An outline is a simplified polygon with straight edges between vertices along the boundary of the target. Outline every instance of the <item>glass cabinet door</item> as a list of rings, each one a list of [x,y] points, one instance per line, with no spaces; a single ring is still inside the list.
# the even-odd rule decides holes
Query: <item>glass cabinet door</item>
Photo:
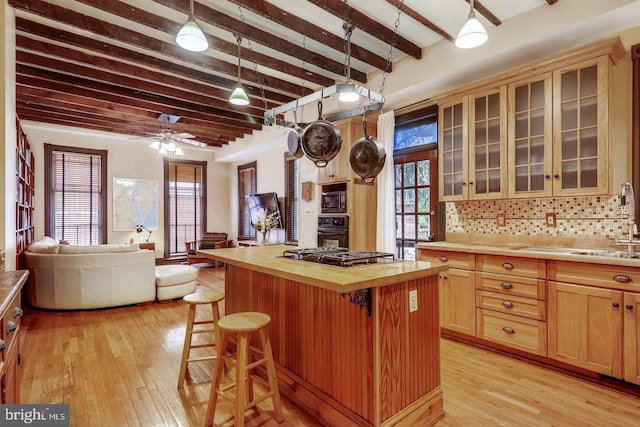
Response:
[[[607,147],[608,141],[608,131],[607,127],[608,107],[605,94],[608,82],[608,66],[606,57],[586,62],[554,71],[554,140],[555,144],[553,174],[554,194],[601,194],[608,189],[608,172],[606,168],[608,157]]]
[[[468,194],[467,175],[467,130],[466,121],[467,101],[465,97],[462,101],[450,105],[445,104],[440,106],[440,137],[439,146],[440,196],[440,200],[459,200],[466,199]]]
[[[502,85],[500,89],[471,96],[469,118],[470,125],[469,136],[469,150],[471,154],[469,160],[469,199],[475,199],[503,197],[506,193],[506,87]]]
[[[508,94],[510,110],[509,115],[509,147],[508,151],[509,161],[509,197],[525,197],[548,196],[552,194],[551,176],[552,166],[552,76],[550,72],[540,76],[509,84]]]

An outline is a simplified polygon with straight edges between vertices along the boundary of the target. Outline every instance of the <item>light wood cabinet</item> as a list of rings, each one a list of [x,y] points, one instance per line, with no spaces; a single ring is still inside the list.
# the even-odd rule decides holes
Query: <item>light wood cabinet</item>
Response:
[[[571,262],[549,261],[548,306],[549,326],[549,357],[636,384],[640,384],[640,358],[638,351],[640,340],[640,274],[637,268],[618,266],[606,266]]]
[[[446,201],[473,199],[486,199],[501,198],[506,196],[507,133],[506,86],[491,89],[465,96],[461,99],[440,106],[440,129],[441,151],[439,155],[440,199]]]
[[[548,300],[549,332],[549,357],[577,366],[617,378],[622,378],[622,351],[623,347],[622,332],[622,309],[623,300],[621,291],[549,281],[548,286],[549,296]]]
[[[483,339],[543,356],[547,354],[546,307],[545,296],[546,260],[490,255],[478,255],[476,264],[477,272],[477,293],[476,297],[477,309],[477,336]]]
[[[0,404],[15,404],[20,403],[20,334],[21,318],[23,314],[21,296],[22,290],[28,275],[27,271],[0,272],[0,306],[2,310],[0,314],[0,343],[2,347],[0,354]]]
[[[625,292],[624,296],[624,380],[640,385],[640,293],[633,293]]]
[[[476,336],[475,295],[475,258],[473,254],[442,251],[431,251],[420,248],[418,252],[418,260],[433,262],[445,263],[451,268],[446,272],[440,273],[439,278],[440,304],[440,327],[472,336]]]

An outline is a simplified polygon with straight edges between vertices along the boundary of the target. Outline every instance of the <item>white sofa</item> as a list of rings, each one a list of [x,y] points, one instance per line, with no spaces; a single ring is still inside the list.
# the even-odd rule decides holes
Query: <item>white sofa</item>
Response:
[[[27,301],[32,306],[49,309],[87,309],[119,306],[154,301],[156,297],[155,270],[155,260],[154,251],[139,249],[138,245],[103,245],[83,246],[59,245],[53,239],[45,238],[30,245],[25,254],[27,267],[30,272],[27,288]]]

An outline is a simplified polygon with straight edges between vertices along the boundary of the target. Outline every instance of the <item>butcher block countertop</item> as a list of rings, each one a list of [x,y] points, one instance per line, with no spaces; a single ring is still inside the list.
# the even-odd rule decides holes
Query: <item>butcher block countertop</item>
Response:
[[[479,254],[506,256],[576,262],[596,264],[625,266],[632,267],[640,267],[640,252],[637,258],[627,258],[608,255],[601,256],[597,255],[584,255],[587,253],[594,251],[594,249],[571,248],[555,247],[544,247],[528,246],[520,244],[500,245],[484,245],[476,244],[456,243],[444,241],[439,242],[421,243],[415,245],[416,249],[424,249],[474,253]],[[602,251],[625,251],[627,247],[621,245],[614,249],[610,248],[603,248]]]
[[[266,246],[247,247],[206,250],[199,250],[197,254],[206,256],[216,260],[283,278],[338,292],[349,292],[360,289],[384,286],[437,274],[449,268],[446,264],[417,261],[399,261],[364,265],[349,267],[341,267],[291,259],[282,256],[285,250],[292,249],[289,245],[270,245]]]

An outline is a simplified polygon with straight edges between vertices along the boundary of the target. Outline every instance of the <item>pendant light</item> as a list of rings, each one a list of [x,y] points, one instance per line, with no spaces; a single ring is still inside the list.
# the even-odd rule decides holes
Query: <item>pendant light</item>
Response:
[[[197,52],[202,52],[208,48],[208,43],[204,34],[197,24],[195,19],[194,10],[194,0],[190,0],[190,13],[186,23],[182,27],[176,35],[176,43],[181,47],[187,50]]]
[[[241,46],[242,38],[239,36],[237,36],[238,52],[238,74],[237,83],[235,88],[230,96],[229,101],[231,104],[244,106],[249,104],[249,99],[241,84],[241,62],[240,64],[241,56]]]
[[[470,0],[470,11],[466,22],[458,34],[455,43],[456,47],[464,49],[475,48],[485,43],[488,38],[487,33],[485,29],[475,16],[474,5],[474,0]]]
[[[342,25],[345,31],[346,43],[346,55],[345,78],[345,85],[340,85],[339,92],[339,101],[349,103],[357,102],[359,100],[360,96],[356,89],[356,85],[350,81],[350,68],[351,50],[350,39],[352,31],[352,24],[346,22]]]

